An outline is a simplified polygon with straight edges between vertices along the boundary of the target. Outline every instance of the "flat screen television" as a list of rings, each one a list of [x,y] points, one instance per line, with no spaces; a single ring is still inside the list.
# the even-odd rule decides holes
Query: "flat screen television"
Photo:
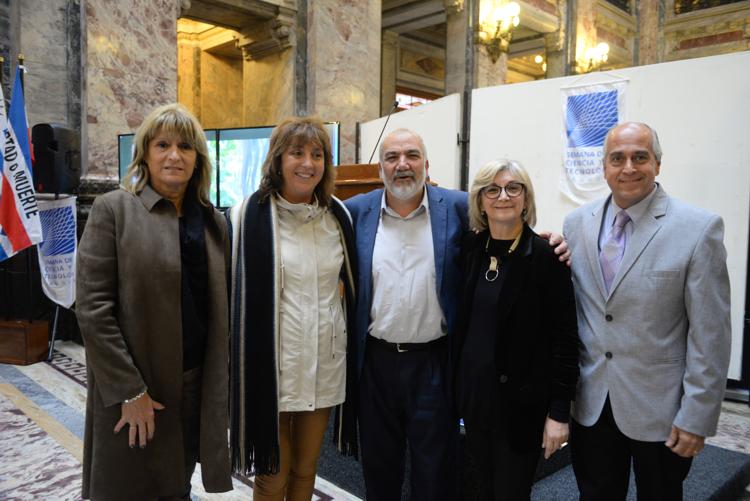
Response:
[[[231,207],[257,190],[262,175],[261,168],[269,147],[269,142],[273,126],[219,129],[209,129],[205,130],[209,151],[214,167],[214,176],[211,188],[211,201],[215,206],[223,209]],[[121,182],[132,159],[134,134],[118,135],[119,178]],[[331,122],[324,124],[331,139],[332,146],[333,164],[339,165],[339,122]]]

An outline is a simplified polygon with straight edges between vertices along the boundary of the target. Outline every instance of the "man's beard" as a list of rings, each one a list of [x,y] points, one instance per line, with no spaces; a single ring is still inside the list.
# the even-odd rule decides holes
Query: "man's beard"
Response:
[[[390,179],[383,177],[385,186],[388,192],[396,198],[403,201],[410,200],[423,190],[425,179],[425,171],[422,169],[422,175],[418,176],[414,171],[402,171],[396,174]],[[407,184],[397,183],[398,179],[409,179],[412,181]]]

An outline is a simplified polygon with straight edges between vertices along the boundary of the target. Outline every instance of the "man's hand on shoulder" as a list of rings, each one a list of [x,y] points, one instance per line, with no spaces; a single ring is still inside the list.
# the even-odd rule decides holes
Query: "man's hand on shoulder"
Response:
[[[685,458],[690,458],[694,457],[703,449],[704,445],[705,437],[688,432],[673,425],[668,439],[665,443],[665,445],[678,455]]]
[[[539,236],[548,240],[551,247],[554,247],[554,253],[558,255],[561,262],[565,262],[569,266],[571,265],[570,256],[571,258],[571,253],[565,240],[562,235],[548,231],[539,231]]]

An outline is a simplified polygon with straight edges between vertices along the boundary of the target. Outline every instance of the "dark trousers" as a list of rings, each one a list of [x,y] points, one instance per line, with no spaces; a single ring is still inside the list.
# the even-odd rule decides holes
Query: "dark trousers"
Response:
[[[571,444],[572,463],[581,495],[581,501],[596,501],[601,500],[614,501],[626,499],[628,489],[631,463],[635,474],[638,501],[661,501],[682,500],[682,484],[688,473],[692,462],[691,458],[683,458],[674,453],[661,442],[646,442],[634,440],[627,437],[618,429],[613,416],[608,397],[599,420],[590,428],[573,421]]]
[[[530,499],[531,490],[537,465],[541,454],[541,434],[537,445],[526,451],[517,451],[511,448],[506,432],[501,429],[495,430],[472,427],[466,423],[466,443],[476,469],[480,500],[511,501],[525,501]]]
[[[181,415],[184,451],[185,477],[185,484],[183,492],[177,496],[160,497],[159,501],[191,500],[191,481],[196,465],[199,460],[200,438],[200,419],[202,372],[202,367],[197,367],[183,372],[183,381],[182,402],[180,410]]]
[[[406,446],[408,441],[411,459],[411,499],[437,501],[458,499],[458,475],[455,467],[459,434],[458,421],[450,404],[447,376],[448,342],[442,342],[424,350],[398,353],[368,340],[360,383],[360,411],[359,416],[362,462],[367,501],[392,501],[401,499]]]

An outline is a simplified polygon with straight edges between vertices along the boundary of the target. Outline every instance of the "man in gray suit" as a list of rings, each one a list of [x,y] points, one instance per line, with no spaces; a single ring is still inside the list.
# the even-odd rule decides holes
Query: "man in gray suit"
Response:
[[[604,147],[604,173],[612,195],[574,210],[565,220],[564,233],[572,251],[572,269],[578,308],[579,333],[581,341],[580,380],[573,413],[572,460],[582,500],[625,500],[632,458],[639,499],[682,500],[682,483],[694,458],[704,446],[704,437],[715,434],[725,384],[730,352],[730,295],[721,217],[669,197],[655,180],[661,165],[661,148],[655,131],[643,123],[624,123],[613,128],[607,135]]]

